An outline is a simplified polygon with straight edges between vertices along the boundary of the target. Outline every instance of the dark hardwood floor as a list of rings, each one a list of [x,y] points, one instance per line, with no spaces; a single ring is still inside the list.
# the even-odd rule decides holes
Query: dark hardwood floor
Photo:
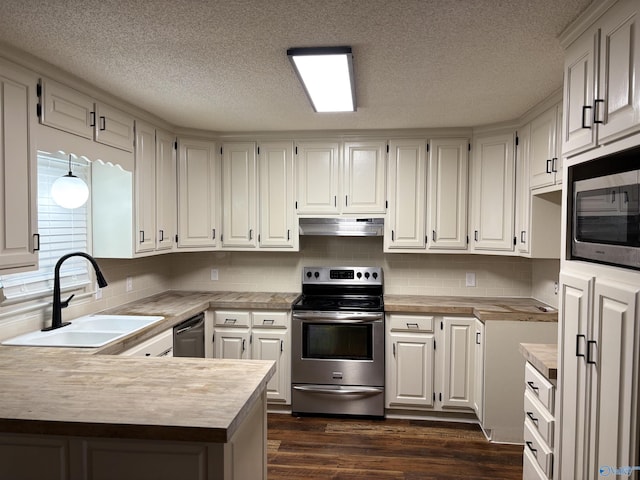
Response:
[[[391,479],[398,480],[463,479],[522,480],[522,446],[494,444],[487,441],[477,425],[443,422],[386,419],[376,420],[299,417],[283,414],[268,414],[268,479],[355,480],[368,480]]]

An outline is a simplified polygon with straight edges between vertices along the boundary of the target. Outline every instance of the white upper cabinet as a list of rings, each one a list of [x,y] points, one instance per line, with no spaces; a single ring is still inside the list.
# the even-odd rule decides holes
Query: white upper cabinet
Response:
[[[472,208],[470,230],[474,233],[471,242],[472,251],[512,252],[514,248],[514,194],[515,174],[514,142],[513,133],[509,133],[475,137],[473,144],[473,153],[471,170],[472,174],[472,186],[470,204]]]
[[[259,235],[258,240],[260,248],[298,249],[298,239],[297,220],[294,207],[294,185],[293,142],[261,142],[258,151],[259,205]]]
[[[135,129],[136,140],[135,145],[135,171],[136,223],[136,231],[138,235],[135,245],[136,253],[154,250],[156,246],[156,144],[155,140],[156,134],[154,127],[142,122],[136,122]]]
[[[6,273],[30,270],[35,270],[38,264],[37,213],[36,193],[37,189],[36,152],[34,135],[36,124],[35,114],[37,101],[36,90],[37,79],[29,73],[0,60],[0,188],[3,192],[0,196],[0,273]]]
[[[531,198],[529,168],[529,152],[531,125],[529,123],[517,131],[516,160],[516,213],[515,218],[516,248],[518,253],[522,255],[528,254],[530,250],[530,220]]]
[[[256,151],[256,145],[252,142],[241,142],[239,143],[225,143],[222,148],[223,202],[223,228],[221,241],[223,247],[257,247],[257,201],[256,194],[257,190],[256,175],[257,168]]]
[[[386,141],[363,141],[361,142],[344,142],[344,165],[343,172],[344,198],[343,213],[367,214],[385,214],[386,188],[385,178],[386,166]]]
[[[176,136],[161,130],[156,130],[156,154],[155,158],[156,188],[156,250],[171,250],[175,244],[175,239],[177,232],[177,167]]]
[[[388,187],[389,209],[385,223],[384,251],[397,251],[401,249],[424,249],[426,245],[425,227],[426,223],[426,178],[427,164],[425,155],[426,141],[419,139],[393,140],[389,142],[389,156],[387,182]]]
[[[568,156],[607,143],[640,130],[640,84],[637,80],[640,74],[639,6],[636,0],[619,0],[580,36],[567,46],[565,60],[564,104],[565,118],[563,125],[563,155]]]
[[[468,156],[469,143],[468,139],[459,138],[435,139],[430,141],[429,148],[428,177],[427,228],[428,235],[427,250],[465,250],[468,244],[467,229]]]
[[[40,112],[42,124],[63,130],[89,139],[93,139],[97,142],[130,152],[134,151],[134,119],[127,114],[106,104],[99,102],[84,94],[66,86],[48,79],[41,79],[41,99]]]
[[[334,215],[339,213],[342,202],[338,203],[338,196],[340,191],[339,176],[340,171],[339,164],[339,144],[335,142],[310,141],[296,143],[296,152],[297,188],[296,195],[297,213],[304,215]]]
[[[544,187],[562,183],[562,159],[559,138],[559,127],[562,123],[561,117],[562,113],[562,105],[556,105],[543,113],[530,122],[529,160],[530,178],[530,188]]]
[[[179,139],[178,182],[178,248],[205,249],[213,249],[219,246],[220,229],[219,224],[219,212],[221,203],[220,186],[221,172],[219,151],[214,142],[186,139]]]

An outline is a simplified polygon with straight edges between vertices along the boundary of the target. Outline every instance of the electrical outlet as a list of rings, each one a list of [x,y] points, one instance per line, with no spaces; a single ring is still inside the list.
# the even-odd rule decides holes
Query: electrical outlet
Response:
[[[555,282],[554,283],[554,294],[557,295],[558,295],[559,289],[559,285],[557,281]]]
[[[476,285],[476,274],[473,272],[467,272],[466,275],[466,287],[475,287]]]
[[[133,289],[133,281],[132,277],[126,277],[126,292],[131,292]]]
[[[216,269],[211,269],[211,280],[213,281],[217,281],[218,279],[218,270]]]

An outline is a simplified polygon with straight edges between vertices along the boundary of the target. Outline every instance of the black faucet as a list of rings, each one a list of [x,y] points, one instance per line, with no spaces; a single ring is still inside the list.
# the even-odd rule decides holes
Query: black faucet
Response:
[[[68,307],[69,303],[74,296],[73,293],[66,301],[61,301],[60,282],[60,268],[63,262],[69,258],[75,256],[80,256],[86,258],[92,265],[95,271],[97,283],[100,288],[106,287],[107,283],[95,259],[89,255],[83,252],[74,252],[62,256],[56,263],[54,271],[53,309],[52,314],[52,323],[50,327],[43,328],[42,331],[47,331],[56,329],[70,324],[70,322],[62,322],[62,309]]]

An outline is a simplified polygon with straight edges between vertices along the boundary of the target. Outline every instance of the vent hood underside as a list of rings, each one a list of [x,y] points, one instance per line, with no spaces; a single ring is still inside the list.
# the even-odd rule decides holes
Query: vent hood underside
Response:
[[[299,218],[299,234],[304,235],[345,236],[382,236],[384,232],[384,218]]]

